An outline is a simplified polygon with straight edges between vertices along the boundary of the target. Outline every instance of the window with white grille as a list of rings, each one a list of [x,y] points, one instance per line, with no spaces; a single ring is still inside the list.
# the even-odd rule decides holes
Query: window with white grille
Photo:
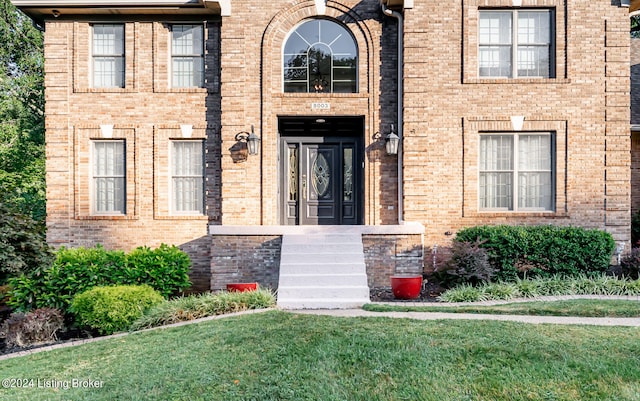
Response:
[[[120,24],[94,24],[92,27],[93,36],[92,41],[92,77],[93,87],[98,88],[123,88],[125,81],[124,77],[125,67],[124,25]]]

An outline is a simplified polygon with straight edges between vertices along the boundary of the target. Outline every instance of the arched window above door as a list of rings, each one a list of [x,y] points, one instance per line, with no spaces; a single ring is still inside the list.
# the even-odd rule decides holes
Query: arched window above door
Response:
[[[357,75],[358,55],[356,42],[352,35],[346,27],[336,22],[325,19],[314,19],[305,22],[296,27],[289,35],[283,50],[283,72],[284,92],[321,93],[357,93]]]

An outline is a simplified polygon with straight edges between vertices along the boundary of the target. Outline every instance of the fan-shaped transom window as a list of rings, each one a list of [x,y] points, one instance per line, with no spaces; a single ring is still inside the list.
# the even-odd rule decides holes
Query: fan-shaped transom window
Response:
[[[341,24],[325,19],[316,19],[304,22],[291,32],[284,47],[283,67],[284,83],[284,92],[357,93],[357,47],[354,39],[350,32]]]

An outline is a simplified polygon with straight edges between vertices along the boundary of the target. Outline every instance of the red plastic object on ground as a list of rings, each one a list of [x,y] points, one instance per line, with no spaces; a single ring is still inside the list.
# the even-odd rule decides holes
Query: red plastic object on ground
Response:
[[[394,296],[398,299],[414,299],[419,297],[421,292],[422,284],[422,276],[417,275],[415,276],[391,276],[391,283],[392,289]]]
[[[258,287],[258,283],[252,282],[254,283],[230,283],[226,285],[227,289],[227,291],[232,292],[240,292],[253,291],[257,290]]]

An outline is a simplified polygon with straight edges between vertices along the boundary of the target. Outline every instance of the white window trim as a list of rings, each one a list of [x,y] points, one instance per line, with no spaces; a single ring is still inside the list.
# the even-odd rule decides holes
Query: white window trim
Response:
[[[207,30],[206,24],[202,23],[188,23],[171,23],[169,31],[169,41],[168,46],[169,50],[168,73],[169,87],[173,89],[183,89],[204,88],[206,79],[205,78],[206,67],[205,63],[206,55],[206,47],[207,37],[206,39]],[[202,47],[200,55],[174,55],[173,50],[173,28],[176,26],[185,26],[183,25],[196,26],[200,26],[202,29]],[[200,84],[193,86],[174,86],[173,65],[174,57],[195,57],[197,56],[201,58],[202,68],[202,75]]]
[[[497,212],[516,213],[551,213],[556,211],[556,178],[557,174],[556,157],[556,137],[555,132],[546,131],[542,132],[534,131],[520,132],[484,132],[480,133],[480,137],[485,136],[512,136],[514,140],[513,143],[513,168],[509,171],[513,174],[512,183],[512,198],[513,208],[484,208],[481,206],[480,187],[480,176],[484,171],[480,169],[482,155],[480,150],[481,140],[478,141],[478,157],[477,164],[478,168],[477,187],[478,194],[477,205],[479,213],[493,213]],[[520,171],[518,168],[518,156],[519,136],[525,135],[550,136],[550,159],[551,167],[550,172],[551,176],[550,185],[551,195],[550,193],[550,209],[538,208],[520,208],[518,204],[519,198],[519,189],[518,174]]]
[[[126,216],[127,212],[127,162],[126,157],[127,151],[126,140],[122,139],[112,139],[108,140],[91,140],[90,147],[90,161],[89,165],[90,173],[89,172],[90,179],[89,186],[90,214],[96,216]],[[98,211],[96,206],[97,198],[96,193],[94,169],[96,160],[95,149],[95,143],[104,143],[105,142],[121,142],[123,145],[123,161],[124,175],[121,177],[124,179],[123,196],[123,204],[124,210],[120,211],[106,212]]]
[[[206,182],[206,173],[205,156],[204,139],[171,139],[169,142],[169,173],[168,188],[169,210],[171,215],[176,216],[202,216],[205,214]],[[202,156],[202,175],[197,177],[202,177],[202,199],[200,199],[200,210],[180,211],[176,210],[176,206],[174,200],[174,190],[173,181],[174,177],[173,173],[174,161],[174,143],[178,142],[196,142],[201,144]]]
[[[90,31],[90,37],[91,39],[89,51],[90,55],[89,60],[90,65],[89,72],[89,87],[99,89],[124,89],[126,85],[126,27],[124,23],[95,23],[89,25]],[[122,47],[123,51],[120,55],[114,54],[110,55],[106,54],[96,55],[94,51],[95,32],[94,27],[97,25],[105,26],[103,25],[121,26],[123,31],[122,40]],[[123,70],[122,73],[122,85],[118,86],[95,86],[95,59],[101,57],[121,57]]]
[[[478,30],[479,28],[480,15],[484,12],[500,11],[501,12],[510,12],[512,15],[511,59],[512,63],[511,68],[511,76],[497,75],[480,75],[480,49],[483,45],[480,41],[480,36],[478,31],[477,62],[477,76],[481,79],[552,79],[556,78],[556,53],[555,55],[556,44],[555,13],[553,8],[531,8],[521,9],[478,9]],[[518,12],[535,12],[546,11],[549,13],[549,24],[550,28],[549,33],[550,43],[548,44],[549,48],[549,76],[518,76],[518,56],[517,56],[519,44],[518,37]]]

